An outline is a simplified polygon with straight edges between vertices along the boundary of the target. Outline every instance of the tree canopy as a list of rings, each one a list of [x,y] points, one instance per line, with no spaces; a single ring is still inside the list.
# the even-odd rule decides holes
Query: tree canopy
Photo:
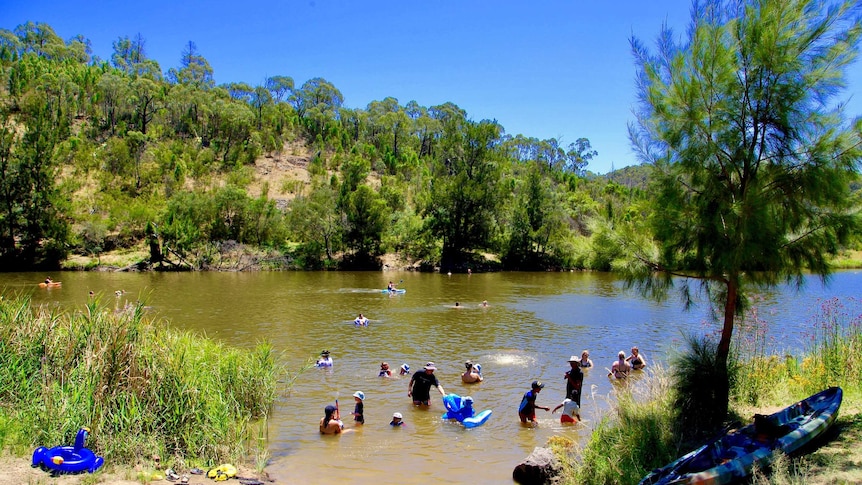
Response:
[[[721,420],[727,410],[728,386],[726,367],[735,318],[744,310],[750,290],[790,282],[801,286],[806,270],[826,277],[830,272],[829,258],[858,231],[858,215],[850,189],[862,157],[862,121],[847,121],[837,95],[845,84],[845,67],[857,57],[862,26],[858,2],[847,1],[837,5],[815,0],[713,0],[695,3],[688,35],[679,43],[667,27],[661,30],[654,53],[639,40],[632,39],[632,49],[639,68],[638,82],[641,105],[637,123],[630,127],[631,137],[643,160],[653,165],[658,210],[653,211],[650,222],[658,250],[642,249],[635,254],[641,263],[631,275],[645,292],[660,296],[677,283],[689,303],[693,283],[713,299],[723,322],[718,350],[721,379],[716,384],[716,399],[725,404],[714,419]]]

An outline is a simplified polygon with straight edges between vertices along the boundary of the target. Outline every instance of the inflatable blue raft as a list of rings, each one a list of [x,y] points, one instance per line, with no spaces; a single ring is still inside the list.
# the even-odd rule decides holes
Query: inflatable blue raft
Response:
[[[470,396],[462,398],[456,394],[448,394],[442,398],[447,411],[442,417],[447,420],[454,419],[460,423],[466,428],[472,428],[477,427],[485,423],[492,414],[492,410],[486,410],[474,415],[473,400]]]
[[[103,458],[95,455],[92,451],[84,447],[85,440],[89,432],[88,428],[84,427],[79,430],[76,437],[74,446],[60,446],[51,448],[39,447],[33,452],[32,467],[38,467],[58,473],[78,473],[86,471],[92,474],[105,463]]]

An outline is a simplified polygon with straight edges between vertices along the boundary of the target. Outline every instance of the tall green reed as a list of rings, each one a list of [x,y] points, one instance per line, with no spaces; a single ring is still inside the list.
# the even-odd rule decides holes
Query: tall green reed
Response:
[[[261,342],[249,349],[231,348],[214,340],[171,329],[164,322],[148,318],[140,302],[112,310],[92,299],[80,312],[63,312],[51,307],[33,307],[26,295],[0,299],[0,403],[0,437],[10,446],[54,445],[71,442],[80,426],[92,428],[88,445],[103,454],[108,462],[133,464],[143,462],[155,455],[170,457],[177,463],[210,464],[225,461],[243,461],[250,456],[260,457],[257,426],[265,420],[278,391],[277,383],[284,374],[269,343]]]
[[[653,365],[649,374],[618,388],[615,393],[616,400],[611,400],[611,410],[607,412],[592,432],[588,443],[582,448],[573,452],[580,454],[580,460],[567,460],[565,483],[590,484],[627,484],[636,483],[651,469],[665,464],[677,454],[678,440],[674,438],[674,420],[672,382],[667,372],[659,365]]]

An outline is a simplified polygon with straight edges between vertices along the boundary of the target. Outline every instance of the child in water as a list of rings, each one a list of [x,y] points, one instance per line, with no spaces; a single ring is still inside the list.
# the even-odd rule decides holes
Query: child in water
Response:
[[[560,420],[561,423],[575,423],[580,421],[579,408],[578,404],[573,399],[567,398],[552,410],[552,414],[561,408],[563,409]]]
[[[392,375],[389,364],[386,362],[382,362],[380,366],[380,370],[378,376],[381,377],[391,377]]]
[[[394,427],[399,427],[404,426],[405,423],[403,422],[401,413],[397,412],[393,414],[392,420],[389,424]]]
[[[358,424],[364,424],[364,393],[361,391],[357,391],[352,395],[355,399],[355,408],[353,413],[354,421]]]

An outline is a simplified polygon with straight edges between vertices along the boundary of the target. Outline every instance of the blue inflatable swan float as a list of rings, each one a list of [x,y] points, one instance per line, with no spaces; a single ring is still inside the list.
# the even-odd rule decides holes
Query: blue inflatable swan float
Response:
[[[103,458],[95,455],[92,451],[84,447],[85,440],[89,432],[89,428],[83,427],[77,433],[74,446],[60,446],[51,448],[39,447],[34,451],[32,463],[32,467],[40,467],[58,474],[69,473],[79,473],[85,471],[93,473],[105,463]]]
[[[463,398],[456,394],[446,394],[442,399],[447,412],[443,414],[443,419],[449,420],[454,418],[466,428],[471,428],[479,426],[485,423],[491,415],[492,410],[485,410],[475,415],[472,397],[468,396]]]

